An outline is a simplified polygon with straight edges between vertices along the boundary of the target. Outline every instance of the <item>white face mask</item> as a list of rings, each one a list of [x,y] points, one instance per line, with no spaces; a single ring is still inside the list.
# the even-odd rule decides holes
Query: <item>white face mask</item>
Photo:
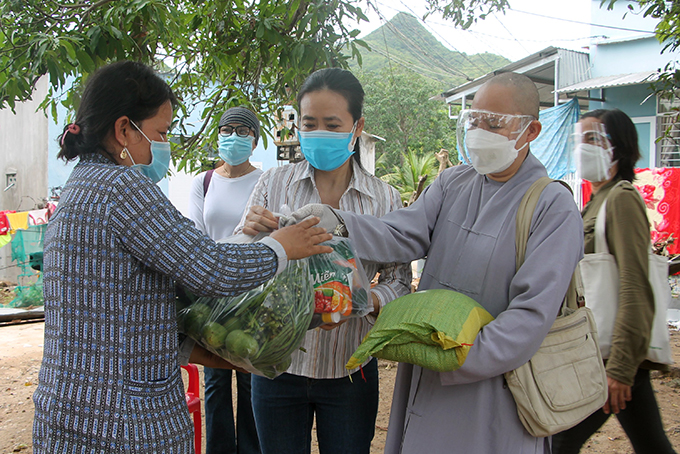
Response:
[[[575,153],[577,158],[578,170],[581,178],[593,182],[599,182],[609,179],[609,172],[613,164],[611,151],[600,146],[586,143],[580,143],[576,145]]]
[[[465,144],[473,167],[480,175],[492,174],[501,172],[509,168],[517,158],[519,152],[528,145],[528,141],[519,149],[515,148],[518,138],[521,137],[530,124],[528,124],[517,137],[517,139],[508,139],[506,136],[494,133],[481,128],[469,129],[465,134]]]

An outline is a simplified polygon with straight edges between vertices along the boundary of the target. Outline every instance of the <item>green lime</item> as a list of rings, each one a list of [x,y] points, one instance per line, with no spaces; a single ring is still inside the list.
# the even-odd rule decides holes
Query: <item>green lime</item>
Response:
[[[225,340],[226,347],[229,352],[241,358],[248,358],[255,355],[259,349],[259,346],[257,342],[253,337],[241,330],[234,330],[228,334]]]
[[[215,349],[219,349],[224,345],[225,339],[227,335],[227,330],[223,326],[218,323],[214,322],[210,322],[205,325],[202,331],[203,339],[209,346]]]
[[[182,323],[185,333],[192,337],[199,337],[203,327],[207,322],[211,312],[211,309],[206,305],[199,303],[200,304],[195,304],[185,309],[183,316],[183,323]]]
[[[233,317],[227,320],[223,325],[227,332],[231,332],[237,330],[242,330],[243,327],[242,327],[240,319]]]

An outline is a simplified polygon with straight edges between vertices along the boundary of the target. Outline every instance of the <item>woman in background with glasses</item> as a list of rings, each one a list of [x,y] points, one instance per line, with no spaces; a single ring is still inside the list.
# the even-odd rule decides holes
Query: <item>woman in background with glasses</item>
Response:
[[[197,228],[214,240],[218,240],[231,236],[242,216],[251,193],[263,171],[253,166],[249,159],[258,142],[260,134],[260,123],[253,111],[243,107],[234,107],[227,110],[219,120],[218,151],[223,164],[215,169],[200,174],[193,179],[190,197],[188,217],[193,220]],[[237,407],[235,428],[232,401],[231,370],[205,367],[206,454],[229,453],[249,454],[260,452],[251,402],[250,374],[236,371],[237,385]]]

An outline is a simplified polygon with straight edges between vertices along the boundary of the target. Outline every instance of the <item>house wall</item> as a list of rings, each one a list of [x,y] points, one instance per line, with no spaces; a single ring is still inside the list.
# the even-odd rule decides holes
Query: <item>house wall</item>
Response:
[[[654,141],[656,133],[656,96],[649,96],[652,92],[648,84],[607,88],[602,91],[606,102],[598,102],[590,101],[589,110],[600,109],[611,109],[618,108],[627,114],[635,123],[639,138],[639,144],[642,157],[636,166],[642,168],[655,167],[655,148]],[[601,97],[600,90],[591,90],[590,97]]]
[[[66,162],[57,158],[60,148],[59,144],[57,139],[63,131],[66,124],[68,111],[61,103],[57,103],[57,115],[56,119],[52,117],[51,113],[49,114],[47,143],[48,151],[48,192],[53,188],[63,187],[76,164],[77,160]],[[68,78],[64,92],[70,89],[72,82],[72,78]]]
[[[41,111],[35,112],[39,104],[47,94],[47,79],[43,78],[38,81],[32,100],[16,105],[15,112],[8,108],[0,109],[0,210],[28,211],[35,208],[47,195],[47,185],[48,163],[47,157],[48,117]],[[11,244],[0,249],[0,279],[16,282],[16,277],[20,272],[18,267],[11,260]],[[16,185],[8,188],[7,173],[16,173]]]
[[[597,77],[663,69],[669,61],[680,59],[680,54],[676,52],[668,52],[661,53],[663,47],[653,35],[645,38],[629,41],[597,44],[591,47],[591,71],[592,77]]]
[[[606,25],[619,28],[591,27],[591,35],[600,37],[590,46],[591,76],[598,77],[657,70],[663,70],[668,62],[680,59],[680,52],[662,52],[663,46],[652,33],[643,33],[643,31],[654,31],[657,20],[628,10],[628,5],[633,5],[639,11],[637,2],[617,1],[612,11],[600,6],[600,0],[593,0],[591,6],[591,24]],[[590,93],[591,98],[604,97],[605,102],[590,101],[589,106],[591,110],[600,108],[609,109],[618,108],[630,116],[636,126],[642,158],[637,164],[638,168],[656,167],[656,99],[648,83],[630,86],[606,88],[602,91],[593,89]]]
[[[642,31],[653,31],[658,20],[650,17],[643,17],[643,14],[637,13],[639,7],[637,1],[619,0],[614,3],[612,11],[608,9],[606,4],[601,7],[601,0],[591,0],[591,24],[603,25],[614,28],[599,27],[595,25],[591,26],[591,36],[603,36],[609,39],[619,39],[634,36],[640,36]],[[629,4],[635,8],[635,13],[629,10]]]

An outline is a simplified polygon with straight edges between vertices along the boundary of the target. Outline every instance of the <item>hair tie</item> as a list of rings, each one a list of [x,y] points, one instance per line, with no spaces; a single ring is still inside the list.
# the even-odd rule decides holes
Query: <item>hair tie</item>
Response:
[[[64,139],[67,134],[70,133],[77,135],[80,133],[80,126],[74,123],[72,123],[67,126],[66,131],[62,134],[61,141],[61,146],[65,145],[64,144]]]

